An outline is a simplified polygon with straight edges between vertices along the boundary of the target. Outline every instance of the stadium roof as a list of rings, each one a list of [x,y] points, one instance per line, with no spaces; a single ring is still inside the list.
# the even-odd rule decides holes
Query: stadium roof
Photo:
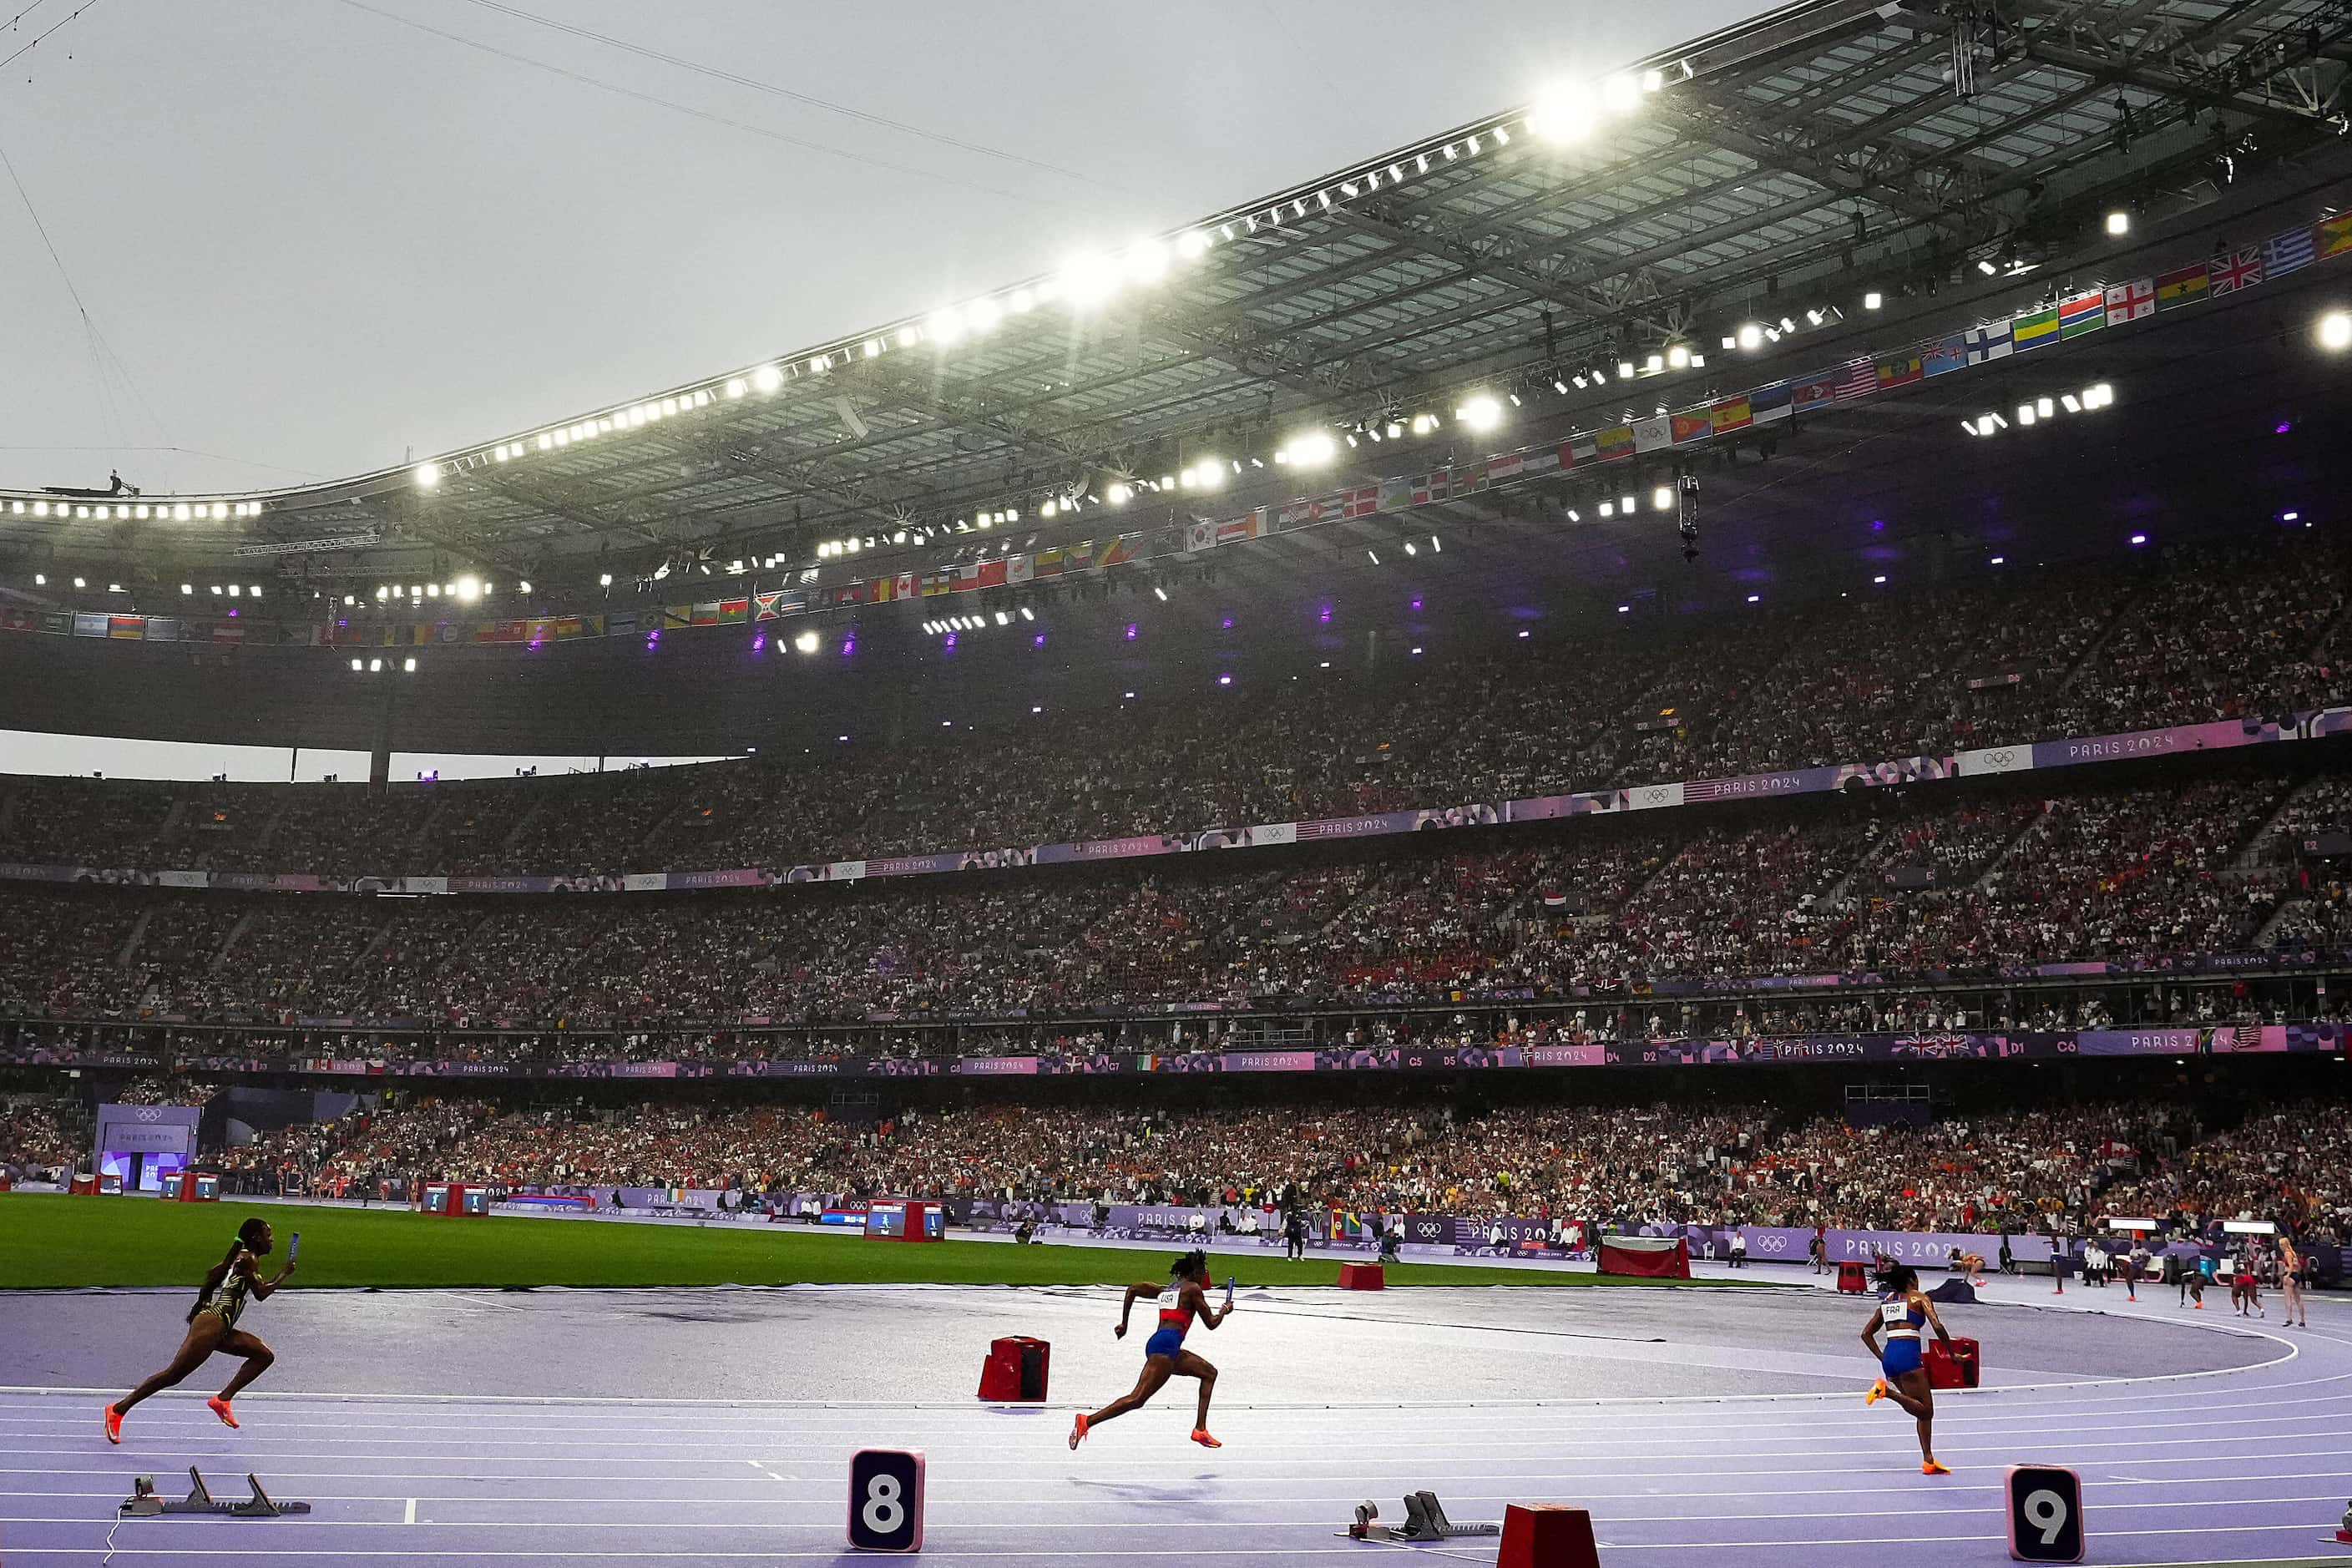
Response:
[[[1853,314],[1865,288],[1916,303],[1981,262],[2007,276],[2093,248],[2110,208],[2160,223],[2344,134],[2352,14],[2332,0],[2005,0],[1994,6],[1804,0],[1591,82],[1401,148],[1055,274],[444,455],[426,463],[296,489],[205,498],[83,498],[99,527],[33,515],[36,491],[0,493],[0,541],[54,551],[278,557],[295,572],[357,578],[428,560],[546,576],[645,573],[680,556],[845,577],[942,564],[961,521],[1011,510],[1043,544],[1100,533],[1115,484],[1175,476],[1214,456],[1236,501],[1291,493],[1273,458],[1295,434],[1428,412],[1442,427],[1469,388],[1543,389],[1546,418],[1590,423],[1622,394],[1552,395],[1554,374],[1691,347],[1700,361],[1641,391],[1688,400],[1763,367],[1706,365],[1720,332],[1811,305]]]

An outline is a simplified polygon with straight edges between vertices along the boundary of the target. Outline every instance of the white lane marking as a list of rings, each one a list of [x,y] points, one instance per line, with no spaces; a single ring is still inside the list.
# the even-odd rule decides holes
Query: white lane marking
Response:
[[[634,1425],[604,1436],[515,1438],[488,1436],[468,1424],[310,1423],[274,1423],[271,1432],[247,1439],[252,1443],[298,1444],[309,1449],[366,1441],[450,1448],[446,1438],[387,1436],[390,1432],[442,1432],[469,1434],[475,1441],[464,1446],[468,1456],[482,1449],[562,1447],[608,1449],[621,1441],[635,1454],[665,1448],[693,1450],[749,1439],[818,1439],[820,1430],[793,1425],[730,1426],[725,1437],[673,1438],[646,1436]],[[1820,1420],[1707,1424],[1694,1438],[1680,1441],[1674,1452],[1685,1452],[1718,1435],[1727,1447],[1752,1447],[1745,1433],[1799,1434],[1810,1441],[1877,1436],[1886,1430],[1884,1415],[1856,1415],[1837,1426]],[[2214,1428],[2248,1426],[2274,1429],[2295,1422],[2342,1421],[2352,1413],[2352,1393],[2297,1400],[2263,1402],[2271,1412],[2290,1405],[2315,1404],[2348,1408],[2298,1415],[2265,1415],[2211,1420],[2194,1408],[2170,1413],[2200,1415],[2195,1425],[2200,1434]],[[1415,1445],[1421,1452],[1468,1451],[1484,1454],[1565,1444],[1600,1447],[1615,1455],[1628,1452],[1622,1445],[1598,1435],[1565,1433],[1524,1439]],[[1939,1430],[1949,1434],[1990,1433],[2011,1429],[2044,1431],[2065,1423],[2021,1411],[2009,1415],[1973,1418],[1938,1416]],[[79,1432],[84,1424],[72,1421],[29,1423],[0,1421],[0,1435],[42,1436]],[[962,1447],[933,1442],[932,1452],[1002,1454],[1005,1444],[999,1439]],[[295,1438],[275,1435],[289,1429],[303,1431],[357,1430],[367,1436]],[[165,1434],[211,1433],[214,1422],[161,1423]],[[2144,1409],[2135,1414],[2145,1416],[2168,1413]],[[2151,1424],[2143,1418],[2133,1424],[2146,1430]]]
[[[2217,1436],[2191,1430],[2173,1436],[2091,1443],[2045,1434],[2046,1440],[2075,1455],[2111,1450],[2164,1449],[2196,1445],[2209,1449],[2222,1445],[2265,1444],[2298,1435],[2272,1429],[2257,1433]],[[1641,1449],[1591,1440],[1573,1451],[1567,1448],[1496,1456],[1501,1464],[1582,1459],[1622,1460],[1683,1458],[1693,1457],[1688,1445]],[[1361,1467],[1368,1462],[1364,1455],[1338,1455],[1264,1457],[1223,1455],[1217,1462],[1226,1468]],[[592,1450],[584,1455],[561,1454],[536,1458],[538,1464],[610,1466],[614,1444],[565,1441],[560,1446]],[[398,1452],[347,1451],[328,1455],[318,1452],[318,1444],[278,1439],[310,1457],[348,1461],[396,1461],[428,1457]],[[1947,1444],[1954,1455],[2011,1452],[2014,1443],[1994,1444]],[[86,1447],[19,1447],[13,1451],[21,1455],[89,1456]],[[1392,1462],[1401,1466],[1429,1465],[1428,1450],[1398,1455]],[[1031,1474],[1028,1467],[984,1466],[990,1477]],[[1720,1459],[1716,1473],[1731,1476],[1773,1472],[1726,1467]],[[709,1462],[698,1458],[639,1459],[635,1462],[687,1465]],[[522,1442],[494,1445],[505,1448],[540,1448],[556,1444]],[[2320,1421],[2340,1426],[2335,1417],[2316,1415],[2291,1418],[2292,1422]],[[990,1448],[951,1450],[1003,1456],[1003,1444]],[[1545,1472],[1489,1468],[1489,1474],[1534,1475]],[[1490,1452],[1475,1445],[1454,1445],[1475,1455]],[[464,1462],[478,1456],[463,1453],[446,1456],[454,1462]],[[249,1440],[240,1446],[248,1450],[269,1439]],[[960,1473],[976,1476],[983,1471],[967,1468]],[[1042,1455],[1039,1463],[1050,1461],[1053,1456]],[[448,1445],[435,1445],[445,1453]],[[1891,1423],[1883,1431],[1895,1431]],[[780,1457],[774,1462],[791,1462]]]
[[[702,1520],[605,1521],[570,1519],[526,1521],[499,1519],[430,1521],[421,1528],[452,1531],[496,1530],[606,1531],[615,1530],[737,1531],[753,1527],[742,1520]],[[1594,1513],[1594,1519],[1619,1526],[1780,1520],[1820,1521],[1819,1511],[1776,1513],[1745,1510],[1716,1514],[1675,1512],[1664,1517]],[[2143,1501],[2131,1504],[2136,1510],[2172,1508],[2214,1509],[2226,1507],[2315,1503],[2334,1505],[2333,1493],[2312,1496]],[[1927,1507],[1838,1510],[1839,1519],[1949,1517],[1980,1519],[1985,1510],[1973,1506],[1958,1508]],[[1191,1528],[1330,1529],[1332,1520],[1240,1520],[1220,1517]],[[798,1504],[816,1515],[811,1519],[776,1519],[764,1528],[827,1528],[835,1506],[810,1500]],[[1087,1521],[1059,1527],[1083,1531],[1111,1529],[1174,1530],[1166,1521]],[[419,1523],[412,1515],[401,1521],[350,1520],[314,1521],[314,1527],[342,1529],[394,1528]],[[1058,1528],[1038,1525],[1034,1520],[996,1522],[958,1520],[951,1526],[958,1530],[1035,1530]],[[42,1517],[8,1517],[5,1522],[18,1524],[74,1524],[89,1522],[88,1516]],[[2102,1531],[2103,1535],[2137,1532]],[[1938,1489],[1935,1491],[1996,1489]]]
[[[1779,1419],[1754,1421],[1710,1421],[1688,1423],[1643,1423],[1648,1432],[1690,1432],[1702,1436],[1758,1432],[1801,1432],[1809,1437],[1859,1436],[1883,1431],[1884,1416],[1853,1415],[1823,1418],[1793,1412]],[[508,1440],[492,1434],[536,1429],[541,1423],[484,1426],[481,1422],[418,1423],[404,1421],[272,1421],[270,1432],[253,1440],[291,1441],[273,1436],[284,1431],[429,1432],[465,1433],[496,1444]],[[1973,1405],[1938,1410],[1939,1428],[1950,1432],[2053,1426],[2052,1411],[2039,1409],[1972,1415]],[[2211,1402],[2201,1398],[2193,1403],[2168,1405],[2134,1401],[2129,1407],[2136,1426],[2147,1426],[2148,1417],[2166,1415],[2196,1415],[2198,1428],[2270,1423],[2272,1415],[2211,1420],[2205,1416]],[[647,1432],[706,1432],[708,1418],[665,1425],[616,1415],[606,1441],[624,1436],[633,1450],[658,1443],[684,1447],[667,1438],[645,1436]],[[729,1436],[812,1438],[832,1430],[866,1430],[867,1423],[849,1423],[836,1429],[808,1423],[786,1422],[780,1424],[730,1423]],[[34,1436],[82,1431],[85,1423],[60,1415],[9,1419],[10,1413],[0,1410],[0,1434]],[[2273,1413],[2294,1405],[2352,1405],[2352,1389],[2334,1394],[2262,1401],[2262,1409]],[[1490,1449],[1594,1440],[1565,1429],[1542,1437],[1449,1447]],[[166,1413],[149,1428],[175,1434],[211,1433],[215,1423],[209,1419],[178,1420]],[[1622,1424],[1622,1415],[1581,1417],[1570,1412],[1560,1412],[1565,1420]],[[1351,1434],[1361,1437],[1366,1425],[1360,1420],[1347,1424]],[[1235,1405],[1229,1408],[1273,1414],[1267,1407]],[[577,1441],[566,1438],[535,1438],[523,1441],[545,1444]],[[1007,1415],[998,1412],[992,1423],[1001,1434]],[[591,1429],[575,1421],[565,1428],[578,1434]],[[983,1451],[1001,1450],[1001,1439],[984,1444]],[[1042,1418],[1052,1407],[1040,1405],[1035,1412]],[[1850,1420],[1851,1425],[1831,1426],[1828,1421]],[[1421,1427],[1424,1418],[1415,1414],[1413,1425]],[[2295,1386],[2312,1387],[2328,1379]],[[331,1436],[317,1442],[343,1441]],[[2279,1419],[2321,1419],[2316,1416]]]
[[[406,1525],[414,1525],[417,1523],[417,1511],[418,1499],[412,1497],[405,1500],[405,1504],[403,1523]]]
[[[491,1499],[478,1493],[440,1495],[422,1494],[410,1501],[479,1505],[487,1503],[601,1504],[617,1507],[663,1507],[726,1506],[756,1499],[670,1494],[654,1497],[617,1498],[606,1493],[576,1496],[505,1491]],[[1668,1502],[1696,1498],[1715,1501],[1748,1497],[1770,1499],[1799,1497],[1884,1496],[1884,1485],[1822,1488],[1770,1488],[1750,1492],[1713,1485],[1679,1492],[1646,1488],[1620,1491],[1579,1490],[1580,1500]],[[2206,1488],[2294,1481],[2352,1479],[2352,1471],[2266,1472],[2252,1475],[2160,1478],[2084,1478],[2085,1492],[2128,1487]],[[992,1507],[1033,1509],[1033,1503],[932,1492],[928,1500],[947,1510]],[[0,1490],[0,1498],[107,1499],[120,1497],[120,1487],[89,1490]],[[309,1490],[311,1500],[365,1502],[390,1500],[385,1494],[326,1492]],[[1981,1492],[1999,1495],[2004,1489],[2000,1484],[1938,1484],[1933,1489],[1937,1495]],[[1467,1497],[1472,1501],[1519,1500],[1515,1493],[1510,1499]],[[2216,1507],[2246,1500],[2206,1499]],[[1236,1521],[1229,1522],[1271,1525],[1286,1521]],[[1312,1497],[1292,1497],[1281,1500],[1310,1501]],[[1124,1524],[1091,1525],[1087,1528],[1129,1527]],[[1286,1522],[1315,1524],[1328,1522],[1321,1520]],[[768,1473],[779,1481],[794,1479]],[[1736,1517],[1761,1517],[1751,1511]]]

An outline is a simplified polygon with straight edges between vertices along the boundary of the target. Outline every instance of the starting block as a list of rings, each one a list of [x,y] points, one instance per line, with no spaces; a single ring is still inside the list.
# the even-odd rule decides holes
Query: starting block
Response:
[[[2352,1544],[2352,1504],[2347,1504],[2342,1521],[2342,1527],[2336,1531],[2332,1539],[2335,1543],[2343,1544]]]
[[[156,1494],[152,1476],[136,1476],[132,1496],[117,1506],[119,1517],[150,1517],[166,1514],[212,1514],[245,1518],[263,1518],[310,1513],[310,1504],[303,1501],[278,1501],[269,1497],[255,1474],[247,1473],[250,1499],[236,1501],[215,1500],[197,1467],[188,1468],[192,1485],[185,1500],[167,1500]]]
[[[1455,1525],[1448,1520],[1434,1492],[1424,1490],[1404,1496],[1405,1522],[1397,1528],[1377,1524],[1378,1506],[1368,1500],[1356,1505],[1354,1522],[1339,1534],[1346,1538],[1376,1542],[1423,1542],[1466,1537],[1501,1535],[1502,1525],[1491,1522]]]

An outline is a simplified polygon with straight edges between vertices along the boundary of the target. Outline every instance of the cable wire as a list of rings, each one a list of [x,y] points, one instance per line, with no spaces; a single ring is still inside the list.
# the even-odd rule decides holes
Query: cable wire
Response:
[[[84,0],[80,5],[47,29],[34,37],[29,43],[0,61],[0,68],[5,68],[53,34],[70,23],[97,4],[100,0]],[[18,20],[36,6],[28,6],[18,14]]]
[[[625,51],[682,69],[879,127],[964,151],[1066,177],[1107,190],[1118,189],[1078,171],[914,124],[709,66],[562,20],[540,15],[494,0],[467,0],[481,8]]]
[[[472,38],[366,4],[364,0],[339,0],[347,6],[453,43],[589,86],[799,148],[919,178],[972,190],[1013,201],[1036,205],[1038,198],[893,162],[766,128],[623,85]]]

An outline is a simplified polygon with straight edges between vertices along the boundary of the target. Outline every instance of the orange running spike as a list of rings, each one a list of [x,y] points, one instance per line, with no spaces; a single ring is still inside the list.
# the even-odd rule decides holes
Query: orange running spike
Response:
[[[1076,1415],[1074,1427],[1068,1440],[1069,1448],[1075,1450],[1088,1434],[1089,1421],[1087,1415],[1081,1413]]]
[[[1874,1383],[1871,1389],[1867,1391],[1865,1397],[1865,1405],[1872,1405],[1885,1396],[1888,1391],[1885,1382],[1882,1379]]]
[[[106,1436],[110,1444],[120,1445],[121,1439],[121,1413],[110,1404],[104,1410],[104,1425]]]
[[[1192,1430],[1191,1436],[1191,1440],[1205,1447],[1215,1448],[1223,1447],[1222,1443],[1208,1433],[1205,1428]]]
[[[1948,1468],[1934,1460],[1930,1459],[1924,1462],[1921,1468],[1923,1475],[1948,1475],[1952,1472]]]
[[[224,1424],[233,1428],[239,1428],[240,1425],[233,1415],[229,1402],[216,1396],[207,1399],[207,1405]]]

